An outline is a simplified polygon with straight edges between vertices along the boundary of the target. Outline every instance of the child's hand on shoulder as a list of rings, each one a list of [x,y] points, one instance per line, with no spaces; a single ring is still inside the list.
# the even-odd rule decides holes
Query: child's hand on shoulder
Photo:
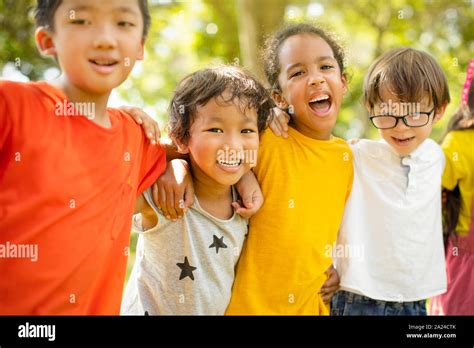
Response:
[[[194,190],[192,176],[190,172],[188,163],[184,160],[180,159],[175,159],[167,163],[167,167],[165,171],[152,186],[152,196],[155,204],[162,212],[165,217],[174,221],[179,218],[183,217],[185,212],[194,203]]]
[[[134,119],[137,124],[141,125],[146,136],[150,141],[154,145],[158,143],[161,135],[158,123],[150,116],[141,109],[136,107],[126,106],[121,106],[119,109],[127,113]]]
[[[279,108],[275,107],[274,109],[273,107],[274,115],[274,116],[269,125],[269,127],[273,132],[275,135],[280,136],[287,138],[288,136],[288,124],[290,120],[290,116],[284,111]]]

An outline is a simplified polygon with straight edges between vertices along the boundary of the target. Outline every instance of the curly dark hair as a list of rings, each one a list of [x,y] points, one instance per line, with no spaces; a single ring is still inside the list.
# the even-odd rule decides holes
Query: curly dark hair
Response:
[[[57,9],[61,5],[62,0],[37,0],[37,4],[35,8],[34,14],[36,25],[37,27],[42,26],[49,28],[50,30],[54,31],[54,15]],[[147,0],[138,0],[138,4],[142,15],[144,24],[143,29],[143,37],[145,38],[147,35],[150,27],[151,21]]]
[[[270,121],[273,115],[273,110],[274,104],[268,92],[261,83],[247,71],[238,67],[229,65],[224,65],[197,71],[189,75],[182,80],[175,91],[169,107],[169,133],[172,138],[178,140],[185,145],[189,139],[189,131],[195,119],[197,107],[204,105],[213,98],[223,96],[224,92],[228,91],[230,95],[223,102],[230,103],[237,101],[244,111],[247,109],[256,109],[257,113],[258,130],[260,134]]]
[[[279,51],[284,42],[289,38],[296,35],[314,35],[323,39],[330,46],[342,74],[344,74],[344,51],[341,45],[338,44],[335,38],[323,29],[307,23],[300,23],[296,24],[289,24],[283,27],[272,34],[266,39],[262,53],[262,57],[264,64],[265,75],[271,88],[277,91],[282,91],[278,81],[278,77],[280,72]]]

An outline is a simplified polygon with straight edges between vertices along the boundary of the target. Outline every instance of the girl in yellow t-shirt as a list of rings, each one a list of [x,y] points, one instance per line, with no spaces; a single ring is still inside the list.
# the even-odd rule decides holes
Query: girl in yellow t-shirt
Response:
[[[331,255],[343,214],[344,207],[352,185],[353,172],[351,151],[345,141],[331,135],[347,86],[344,70],[344,53],[341,47],[324,31],[307,24],[292,24],[273,34],[266,43],[264,58],[266,75],[272,89],[272,96],[278,107],[291,115],[287,140],[267,131],[262,136],[257,165],[254,171],[261,186],[265,201],[262,207],[250,221],[249,234],[238,263],[231,300],[225,314],[236,315],[329,315],[329,306],[325,304],[319,291],[327,276],[325,272],[332,263]]]
[[[446,262],[448,281],[448,288],[447,292],[432,299],[430,303],[430,314],[449,315],[474,315],[474,309],[474,177],[474,90],[472,82],[474,70],[474,59],[472,59],[469,66],[461,104],[450,121],[447,134],[443,140],[442,147],[445,153],[446,163],[442,184],[446,192],[446,200],[444,208],[444,230],[447,241]]]

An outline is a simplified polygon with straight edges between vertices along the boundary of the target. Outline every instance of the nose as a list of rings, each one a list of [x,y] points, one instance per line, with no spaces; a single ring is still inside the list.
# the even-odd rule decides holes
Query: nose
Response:
[[[116,40],[113,28],[111,24],[107,23],[103,23],[102,25],[98,26],[96,31],[94,34],[94,39],[93,44],[95,48],[102,49],[110,49],[116,47]]]
[[[317,86],[324,83],[325,81],[325,80],[322,74],[318,71],[311,70],[309,74],[308,84]]]
[[[243,144],[241,140],[240,133],[239,134],[231,133],[226,137],[224,147],[228,150],[240,151],[243,150]]]
[[[406,125],[403,120],[404,119],[398,119],[398,122],[395,128],[395,129],[400,131],[404,131],[410,128],[411,127],[406,126]]]

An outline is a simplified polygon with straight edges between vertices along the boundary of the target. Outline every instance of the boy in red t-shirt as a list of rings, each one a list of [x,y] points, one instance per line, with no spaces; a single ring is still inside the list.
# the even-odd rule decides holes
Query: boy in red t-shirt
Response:
[[[136,197],[154,182],[165,168],[165,154],[161,146],[150,144],[140,128],[131,117],[118,110],[106,108],[110,92],[126,79],[136,61],[143,58],[144,41],[150,21],[146,0],[112,0],[106,1],[84,0],[39,0],[35,15],[37,23],[36,41],[41,53],[56,58],[62,71],[60,78],[50,83],[43,82],[21,83],[0,80],[0,315],[20,314],[25,315],[50,314],[118,314],[125,274],[132,214]]]

